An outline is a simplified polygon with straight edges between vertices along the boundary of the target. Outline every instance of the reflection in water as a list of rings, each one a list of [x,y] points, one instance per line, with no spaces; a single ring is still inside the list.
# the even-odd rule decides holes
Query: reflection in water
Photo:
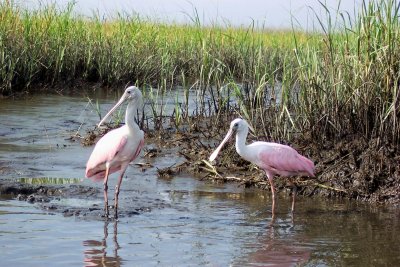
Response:
[[[93,240],[89,240],[83,241],[83,245],[89,249],[84,250],[84,262],[85,266],[122,266],[122,259],[118,255],[118,251],[120,248],[117,238],[118,234],[118,221],[114,221],[113,234],[113,256],[107,256],[107,249],[108,229],[109,221],[104,221],[104,236],[101,241]]]
[[[267,227],[265,232],[256,240],[255,247],[259,247],[255,251],[249,254],[243,263],[258,266],[293,266],[304,265],[310,258],[311,252],[310,248],[296,245],[298,240],[294,241],[293,238],[297,239],[301,238],[294,233],[294,227],[293,216],[289,219],[290,221],[283,219],[276,223],[275,215],[272,215],[271,221]]]

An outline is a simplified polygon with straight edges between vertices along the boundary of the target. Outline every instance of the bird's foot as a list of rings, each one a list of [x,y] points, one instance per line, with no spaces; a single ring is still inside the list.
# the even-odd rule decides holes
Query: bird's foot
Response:
[[[108,204],[105,204],[104,213],[104,218],[107,220],[109,217],[109,209]]]

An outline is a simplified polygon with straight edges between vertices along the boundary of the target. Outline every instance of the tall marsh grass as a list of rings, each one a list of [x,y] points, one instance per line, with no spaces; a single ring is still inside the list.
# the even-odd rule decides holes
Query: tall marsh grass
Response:
[[[138,81],[142,84],[149,84],[156,86],[180,82],[182,75],[192,81],[200,79],[201,85],[209,82],[213,83],[213,75],[239,77],[249,80],[254,79],[255,71],[269,71],[271,66],[262,64],[256,65],[259,60],[269,58],[269,54],[280,55],[273,49],[282,49],[282,45],[289,47],[284,39],[277,45],[275,36],[282,34],[271,32],[268,36],[250,29],[223,29],[216,27],[204,28],[197,25],[166,25],[141,19],[140,17],[121,14],[113,19],[104,19],[99,17],[87,18],[74,15],[74,5],[70,4],[66,9],[60,10],[53,5],[47,5],[36,11],[23,10],[9,1],[0,3],[0,61],[2,68],[0,74],[2,92],[24,88],[28,88],[34,83],[50,83],[70,81],[77,79],[99,82],[109,85],[124,84],[128,81]]]
[[[352,24],[347,20],[345,14],[338,14],[342,17],[343,25],[341,29],[336,29],[329,22],[323,29],[323,33],[318,42],[311,45],[307,43],[297,44],[295,56],[298,63],[296,70],[296,81],[300,89],[300,98],[295,109],[295,113],[301,116],[297,121],[313,129],[315,134],[330,137],[341,136],[354,133],[361,133],[366,139],[378,138],[399,144],[399,120],[400,112],[399,108],[400,48],[400,2],[392,0],[386,1],[363,1],[359,15]],[[328,17],[332,16],[326,8]]]
[[[20,90],[28,90],[42,83],[59,84],[74,84],[77,80],[120,86],[132,81],[146,89],[146,96],[155,101],[162,99],[165,92],[170,92],[179,84],[185,92],[183,99],[176,98],[177,103],[173,113],[175,126],[179,127],[184,122],[190,122],[188,90],[196,90],[199,102],[195,115],[205,115],[215,117],[214,124],[221,125],[221,119],[241,115],[252,124],[258,134],[273,140],[288,140],[309,131],[316,140],[334,139],[351,134],[361,134],[368,139],[377,138],[398,144],[400,139],[399,110],[400,40],[399,9],[400,4],[394,0],[362,2],[358,16],[351,21],[345,12],[338,11],[334,14],[322,4],[326,9],[327,21],[316,16],[315,21],[320,24],[322,31],[309,32],[299,31],[272,31],[253,27],[241,28],[212,26],[204,27],[193,17],[194,25],[168,25],[122,14],[113,19],[104,19],[99,17],[87,18],[74,15],[72,4],[62,11],[50,5],[35,11],[26,11],[7,1],[0,4],[0,91],[4,94]],[[157,109],[152,105],[154,119],[163,118],[162,109]],[[343,20],[339,28],[331,22],[334,15]],[[177,101],[185,101],[182,106]]]

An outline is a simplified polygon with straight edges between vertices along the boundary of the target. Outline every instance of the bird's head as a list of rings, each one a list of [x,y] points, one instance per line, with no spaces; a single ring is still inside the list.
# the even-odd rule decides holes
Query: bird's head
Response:
[[[142,96],[142,94],[139,88],[135,86],[131,86],[127,88],[126,88],[121,98],[120,99],[110,111],[105,115],[103,119],[99,122],[98,127],[112,114],[115,110],[125,102],[129,102],[129,104],[134,106],[135,110],[139,109],[143,103]]]
[[[124,94],[119,102],[121,102],[121,104],[126,101],[127,101],[134,104],[134,105],[138,110],[143,104],[143,97],[141,92],[139,88],[135,86],[130,86],[125,90]]]
[[[139,88],[135,86],[131,86],[127,88],[126,89],[123,96],[122,95],[121,99],[128,100],[133,100],[142,99],[142,94]]]
[[[241,133],[239,132],[247,131],[249,128],[253,133],[255,132],[253,128],[244,120],[240,118],[236,118],[238,119],[233,120],[230,125],[230,130],[231,128],[232,132]]]
[[[209,159],[211,161],[213,161],[217,156],[219,152],[222,148],[224,144],[228,141],[233,134],[236,133],[238,134],[243,132],[247,135],[248,130],[249,128],[252,129],[252,127],[250,127],[246,121],[240,118],[236,118],[238,119],[233,120],[230,125],[230,129],[221,143],[217,148],[212,154]]]
[[[247,126],[248,129],[248,125],[247,122],[240,118],[236,118],[238,119],[233,120],[230,125],[230,130],[232,130],[232,132],[239,132],[243,131]]]

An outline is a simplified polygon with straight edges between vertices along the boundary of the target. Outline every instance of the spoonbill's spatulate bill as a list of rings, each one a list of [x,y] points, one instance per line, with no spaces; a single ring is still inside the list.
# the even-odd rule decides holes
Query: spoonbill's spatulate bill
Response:
[[[287,177],[294,176],[307,176],[314,177],[315,168],[313,162],[309,159],[301,155],[294,149],[288,146],[276,143],[258,141],[248,145],[245,144],[248,133],[249,127],[248,123],[244,120],[239,118],[231,122],[229,131],[221,143],[211,155],[209,159],[211,162],[215,159],[225,143],[226,143],[233,134],[236,133],[236,150],[239,155],[246,160],[256,165],[265,171],[271,186],[272,198],[272,213],[275,213],[275,190],[273,182],[274,175],[278,175]],[[295,192],[293,192],[292,208],[292,212],[294,211],[295,197]]]
[[[142,104],[142,95],[139,89],[135,85],[127,88],[121,98],[117,103],[98,124],[99,127],[123,102],[128,102],[125,119],[125,125],[109,132],[98,141],[86,165],[86,177],[96,181],[103,181],[104,186],[105,215],[107,219],[109,214],[108,206],[107,185],[109,174],[119,171],[119,176],[115,191],[115,213],[114,217],[118,219],[118,197],[123,176],[130,162],[137,158],[144,144],[144,134],[134,120],[138,110]]]

